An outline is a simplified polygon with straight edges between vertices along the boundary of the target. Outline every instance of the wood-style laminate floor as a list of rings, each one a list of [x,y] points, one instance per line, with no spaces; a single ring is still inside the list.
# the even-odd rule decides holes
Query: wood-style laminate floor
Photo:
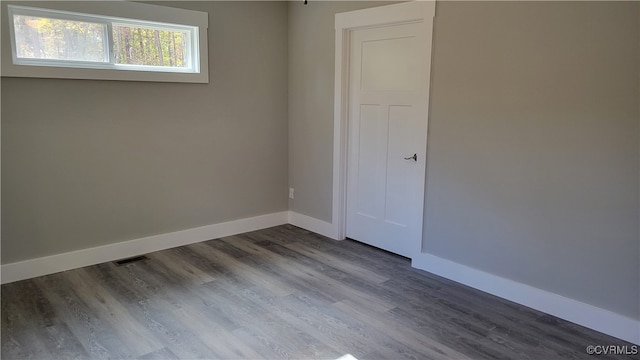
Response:
[[[4,285],[1,289],[1,359],[293,359],[335,359],[347,354],[359,359],[623,359],[631,356],[588,356],[584,350],[587,345],[631,345],[622,341],[412,268],[409,260],[350,240],[337,242],[289,225],[278,227],[148,254],[148,259],[121,266],[107,263]]]

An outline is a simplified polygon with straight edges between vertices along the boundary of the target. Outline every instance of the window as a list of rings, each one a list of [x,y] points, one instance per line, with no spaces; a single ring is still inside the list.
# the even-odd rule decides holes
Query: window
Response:
[[[31,60],[35,64],[41,63],[46,64],[49,60],[69,61],[104,62],[108,60],[107,35],[107,29],[105,24],[82,21],[67,20],[18,14],[13,13],[13,25],[14,41],[12,41],[14,57],[13,62],[29,64]]]
[[[6,67],[4,55],[8,49],[3,49],[2,76],[52,77],[125,80],[159,81],[208,82],[206,54],[206,40],[207,14],[198,12],[137,3],[113,2],[100,4],[91,12],[80,12],[58,9],[34,8],[7,4],[11,50],[10,64]],[[130,13],[133,8],[138,15],[145,14],[142,18],[111,16],[115,13]],[[67,7],[79,7],[76,3],[67,3]],[[173,22],[161,21],[173,19],[180,21]],[[88,4],[79,4],[86,8]]]

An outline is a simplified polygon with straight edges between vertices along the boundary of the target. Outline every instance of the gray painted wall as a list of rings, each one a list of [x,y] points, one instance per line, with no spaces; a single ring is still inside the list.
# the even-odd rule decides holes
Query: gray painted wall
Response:
[[[2,264],[6,263],[264,214],[287,210],[287,4],[282,2],[160,2],[159,4],[209,12],[209,84],[189,84],[12,78],[2,78]]]
[[[638,3],[554,2],[457,3],[447,2],[438,7],[434,54],[426,195],[426,207],[423,248],[427,252],[476,268],[635,318],[640,320],[639,177],[639,91],[640,51]]]
[[[640,71],[639,2],[438,2],[435,22],[423,249],[427,252],[478,269],[635,318],[640,320],[639,149],[639,75]],[[331,212],[334,41],[332,13],[350,10],[340,3],[316,3],[316,12],[305,12],[300,4],[290,3],[289,75],[290,183],[296,187],[296,199],[289,204],[292,210],[330,222]]]

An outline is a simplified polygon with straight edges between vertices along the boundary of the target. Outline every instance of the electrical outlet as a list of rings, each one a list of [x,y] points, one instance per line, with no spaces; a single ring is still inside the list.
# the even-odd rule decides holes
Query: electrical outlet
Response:
[[[289,199],[294,199],[294,188],[290,187],[289,190]]]

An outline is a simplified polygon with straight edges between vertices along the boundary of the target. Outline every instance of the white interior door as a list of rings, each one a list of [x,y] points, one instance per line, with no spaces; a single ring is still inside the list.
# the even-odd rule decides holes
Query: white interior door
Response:
[[[420,252],[422,232],[425,176],[431,37],[431,21],[391,24],[350,30],[348,98],[347,190],[346,199],[346,236],[351,238],[408,257]]]

